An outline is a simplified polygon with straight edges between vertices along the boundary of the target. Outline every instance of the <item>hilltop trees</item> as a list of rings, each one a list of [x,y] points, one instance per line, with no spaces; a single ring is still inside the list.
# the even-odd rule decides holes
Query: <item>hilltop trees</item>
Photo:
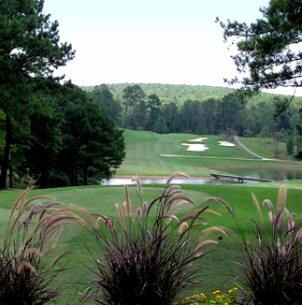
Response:
[[[244,73],[245,77],[241,80],[235,79],[230,82],[239,81],[245,89],[257,91],[263,88],[275,88],[279,86],[292,87],[302,87],[302,53],[301,49],[302,35],[302,4],[301,0],[270,0],[268,7],[260,9],[264,17],[248,25],[244,22],[232,21],[229,20],[225,23],[219,22],[224,30],[224,37],[226,41],[230,39],[236,44],[238,52],[233,58],[238,71]]]
[[[161,131],[161,126],[160,128],[161,121],[160,123],[161,112],[160,105],[161,107],[161,102],[159,98],[156,94],[152,94],[148,96],[147,106],[149,111],[148,115],[148,119],[147,124],[146,126],[148,130],[155,131]]]
[[[106,84],[102,84],[99,86],[95,86],[93,90],[92,95],[95,101],[101,105],[104,109],[106,113],[106,114],[115,124],[119,124],[121,119],[121,116],[122,106],[114,99],[113,95]]]
[[[219,118],[219,124],[221,133],[222,132],[228,129],[236,130],[238,134],[243,134],[245,122],[244,114],[245,110],[245,102],[242,95],[236,94],[227,94],[218,105],[218,113],[217,118]]]
[[[189,132],[201,134],[216,134],[225,133],[230,129],[234,130],[238,135],[272,137],[276,128],[276,119],[273,114],[278,110],[274,105],[275,96],[266,94],[267,95],[260,94],[256,96],[248,96],[235,91],[228,91],[223,97],[219,98],[196,99],[194,95],[187,95],[189,98],[183,101],[176,97],[177,90],[171,91],[169,101],[162,101],[159,95],[153,93],[147,95],[140,85],[132,85],[120,86],[120,90],[116,91],[117,85],[108,85],[106,89],[114,91],[114,100],[119,103],[122,108],[121,114],[120,127],[147,130],[163,133],[180,132]],[[279,124],[279,130],[283,133],[293,134],[296,126],[299,120],[297,116],[297,104],[295,101],[286,115],[287,125],[282,118],[282,124]],[[153,89],[158,92],[156,85],[152,83],[148,89],[149,93]],[[160,85],[160,90],[164,92],[164,85]],[[95,92],[97,87],[92,91]]]
[[[123,99],[125,112],[124,113],[124,126],[127,127],[136,129],[139,127],[143,128],[146,119],[145,114],[147,108],[145,99],[146,97],[145,93],[138,84],[131,86],[127,86],[123,91]]]
[[[5,141],[2,154],[0,181],[0,188],[5,188],[7,172],[10,165],[11,145],[17,141],[16,129],[28,130],[29,119],[28,119],[31,109],[31,101],[34,85],[36,81],[42,78],[50,78],[54,69],[65,64],[68,61],[73,58],[74,52],[70,44],[59,42],[58,23],[50,21],[50,16],[42,13],[44,0],[33,0],[21,1],[13,0],[0,2],[0,64],[1,68],[0,73],[0,108],[4,115],[5,133]]]

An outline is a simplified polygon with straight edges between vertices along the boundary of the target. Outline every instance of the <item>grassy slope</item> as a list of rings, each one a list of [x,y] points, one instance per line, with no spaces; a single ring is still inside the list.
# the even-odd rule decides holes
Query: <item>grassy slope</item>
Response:
[[[248,138],[240,137],[241,142],[251,149],[252,150],[256,152],[262,156],[268,158],[275,158],[274,152],[275,146],[274,148],[273,140],[270,138]],[[281,157],[286,157],[286,144],[284,143],[279,143],[278,148],[282,153]]]
[[[265,167],[287,167],[302,168],[301,163],[285,162],[263,161],[256,158],[238,147],[223,147],[218,145],[217,141],[224,140],[223,136],[210,136],[203,143],[209,147],[209,150],[202,152],[191,152],[186,150],[186,146],[181,145],[183,142],[188,143],[190,139],[193,139],[200,136],[189,134],[165,134],[163,135],[151,132],[125,130],[125,137],[127,155],[122,165],[117,171],[117,175],[133,175],[150,176],[154,175],[165,176],[170,176],[172,173],[181,171],[193,176],[206,176],[210,173],[218,172],[223,173],[236,173],[236,170],[243,168],[259,169]],[[251,141],[248,140],[244,143],[253,150],[258,153],[271,158],[271,147],[263,145],[261,138],[256,138]],[[160,154],[167,154],[180,155],[177,157],[164,157]],[[228,158],[243,158],[240,160],[232,160]],[[250,143],[258,143],[252,145]]]

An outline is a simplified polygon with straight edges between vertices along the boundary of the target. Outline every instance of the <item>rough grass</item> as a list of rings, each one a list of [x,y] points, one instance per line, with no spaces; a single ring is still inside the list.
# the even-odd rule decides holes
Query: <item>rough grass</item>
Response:
[[[239,234],[243,232],[252,234],[252,224],[250,219],[257,217],[252,201],[251,192],[255,193],[260,202],[266,198],[276,201],[278,189],[278,184],[261,184],[257,185],[184,185],[183,188],[187,196],[195,200],[198,205],[202,206],[206,196],[219,196],[226,200],[235,210],[237,222],[232,219],[227,213],[216,204],[211,205],[223,214],[219,217],[208,214],[206,221],[209,225],[223,225],[231,228]],[[208,291],[216,288],[227,289],[234,286],[238,269],[236,265],[241,253],[240,237],[231,236],[227,239],[217,233],[218,246],[209,248],[206,255],[200,262],[200,271],[203,276],[203,281],[199,285],[201,290]],[[91,265],[90,257],[87,253],[87,248],[95,252],[93,244],[88,232],[79,227],[74,226],[67,229],[64,233],[64,243],[75,251],[69,268],[60,280],[64,285],[66,294],[58,304],[78,304],[78,292],[85,289],[87,283],[93,276],[92,272],[86,269],[83,264]],[[113,203],[122,203],[124,196],[122,187],[113,187],[92,186],[86,187],[39,190],[32,190],[31,196],[42,194],[54,197],[60,201],[77,204],[93,212],[100,212],[115,217],[116,213]],[[287,206],[295,214],[297,222],[302,223],[301,201],[302,195],[302,188],[297,181],[289,184]],[[6,191],[0,193],[1,212],[0,217],[0,230],[2,233],[6,222],[10,206],[20,191]],[[159,195],[162,190],[162,185],[143,186],[144,197],[147,201]],[[130,190],[134,205],[139,203],[135,198],[136,187],[132,186]],[[196,228],[195,233],[197,237],[202,228]],[[185,211],[179,210],[180,215]]]

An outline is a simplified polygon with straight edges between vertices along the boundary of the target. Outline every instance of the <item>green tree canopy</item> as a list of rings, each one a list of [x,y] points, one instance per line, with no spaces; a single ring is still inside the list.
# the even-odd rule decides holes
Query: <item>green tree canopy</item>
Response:
[[[59,153],[58,160],[59,167],[56,174],[63,173],[67,180],[59,182],[63,185],[78,185],[91,183],[106,178],[110,178],[116,169],[123,161],[125,154],[125,149],[123,136],[123,132],[114,126],[111,120],[109,120],[101,106],[88,96],[88,94],[72,84],[66,84],[64,90],[64,94],[66,101],[64,104],[64,120],[62,125],[63,143],[62,148]]]
[[[95,86],[92,92],[92,95],[96,102],[100,104],[104,109],[107,115],[113,122],[117,124],[120,122],[120,118],[122,109],[121,105],[114,99],[113,95],[106,84],[102,84],[98,86]]]
[[[225,41],[231,40],[232,44],[236,44],[238,53],[232,57],[236,66],[238,71],[244,74],[244,77],[240,79],[236,78],[230,81],[231,83],[238,82],[242,84],[243,89],[254,90],[259,90],[263,88],[275,88],[279,86],[290,87],[302,87],[302,51],[301,47],[302,37],[302,4],[301,0],[270,0],[268,7],[259,9],[263,15],[263,17],[250,24],[243,22],[234,21],[220,22],[224,32],[224,37]]]
[[[43,86],[34,101],[36,110],[32,113],[30,127],[31,143],[30,148],[26,150],[27,164],[30,174],[41,188],[46,187],[87,184],[96,182],[104,178],[110,178],[125,156],[125,148],[122,131],[118,129],[106,115],[101,105],[86,92],[71,83],[67,83],[57,88]]]
[[[221,103],[219,103],[217,112],[218,112],[217,118],[220,129],[222,133],[230,129],[236,131],[240,135],[242,135],[243,130],[245,122],[245,100],[241,94],[232,93],[227,95],[222,99]]]
[[[148,130],[155,131],[160,131],[161,123],[159,121],[161,117],[161,109],[160,111],[161,102],[159,98],[156,94],[152,94],[148,96],[147,104],[147,108],[149,109],[148,117],[146,127]]]
[[[123,90],[123,99],[125,107],[124,127],[136,129],[144,129],[146,126],[147,113],[146,94],[139,85],[134,85],[128,86]]]
[[[16,127],[30,121],[26,118],[30,115],[31,107],[31,96],[33,92],[34,84],[37,79],[46,78],[51,78],[54,70],[74,57],[74,52],[70,44],[64,43],[60,43],[57,21],[52,22],[49,15],[42,14],[44,0],[4,0],[0,2],[0,108],[5,116],[5,142],[2,154],[0,182],[0,188],[6,188],[6,181],[7,171],[10,164],[11,146],[16,137]],[[24,129],[29,127],[24,125]]]

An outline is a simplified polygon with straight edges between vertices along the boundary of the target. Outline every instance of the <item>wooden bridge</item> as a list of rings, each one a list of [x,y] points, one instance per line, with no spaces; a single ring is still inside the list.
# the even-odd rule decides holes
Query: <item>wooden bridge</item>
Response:
[[[209,174],[218,180],[220,179],[231,180],[237,180],[238,183],[243,183],[245,181],[265,182],[271,182],[274,180],[266,179],[262,179],[249,177],[235,176],[228,175],[214,174]]]

